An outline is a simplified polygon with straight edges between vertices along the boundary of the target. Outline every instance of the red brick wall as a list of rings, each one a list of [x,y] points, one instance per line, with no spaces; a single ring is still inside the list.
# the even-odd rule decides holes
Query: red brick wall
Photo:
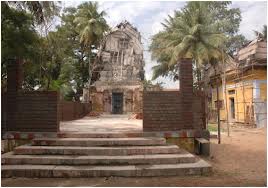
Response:
[[[7,114],[7,98],[5,93],[1,93],[1,125],[2,135],[6,130],[6,126],[7,126],[6,122]]]
[[[89,113],[91,108],[90,103],[84,103],[68,101],[64,101],[60,102],[60,117],[61,121],[66,121],[78,119],[83,117]]]
[[[184,107],[189,103],[182,100],[181,96],[181,92],[177,91],[145,91],[143,95],[143,131],[171,131],[187,129],[200,129],[205,128],[205,111],[204,98],[202,93],[198,93],[193,94],[191,103],[192,107],[190,117],[188,117],[181,111],[184,111]],[[193,119],[192,120],[192,124],[189,124],[189,118]]]
[[[54,91],[36,91],[28,92],[30,91],[23,92],[21,89],[22,80],[23,80],[22,62],[18,60],[14,59],[10,59],[7,69],[8,76],[7,83],[7,91],[5,99],[6,99],[4,106],[2,106],[6,113],[6,120],[3,125],[6,125],[6,131],[35,131],[40,132],[57,131],[59,123],[59,106],[58,104],[59,96],[58,92]]]
[[[180,106],[181,102],[178,91],[144,91],[143,96],[143,130],[146,131],[158,131],[175,130],[179,130],[177,126],[182,125],[180,113]]]
[[[205,99],[203,93],[193,93],[193,87],[192,64],[190,59],[183,59],[180,63],[180,68],[179,72],[180,78],[180,91],[144,91],[143,96],[143,131],[171,131],[187,129],[201,129],[205,127]]]
[[[59,123],[59,109],[58,104],[59,96],[56,91],[46,91],[48,92],[43,91],[23,92],[19,91],[16,95],[8,95],[7,110],[8,110],[7,117],[7,131],[35,131],[42,132],[57,131]]]

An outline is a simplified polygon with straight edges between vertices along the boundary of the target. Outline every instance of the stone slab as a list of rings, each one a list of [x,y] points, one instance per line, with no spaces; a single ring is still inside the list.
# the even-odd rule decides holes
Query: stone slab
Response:
[[[34,146],[25,145],[17,147],[14,151],[14,154],[21,154],[44,155],[48,154],[49,155],[129,155],[150,154],[175,154],[180,152],[180,151],[179,147],[175,145],[155,146],[131,146],[109,147],[90,147],[68,146]]]
[[[104,131],[100,132],[90,131],[92,132],[84,131],[75,131],[69,132],[71,131],[51,132],[15,132],[11,131],[4,133],[3,138],[3,139],[14,140],[12,139],[19,140],[30,140],[36,138],[57,138],[55,137],[62,138],[120,138],[141,137],[154,137],[175,138],[179,138],[192,137],[190,138],[198,137],[202,137],[202,130],[192,130],[170,131],[163,131],[143,132],[142,130],[138,131],[128,131],[130,130],[123,132],[106,132]]]
[[[14,155],[13,152],[10,152],[2,155],[2,164],[9,164],[15,165],[21,164],[44,165],[119,165],[142,164],[166,164],[187,163],[191,163],[195,162],[197,158],[193,155],[188,153],[184,154],[165,154],[143,155],[117,156],[81,156],[63,155],[65,156],[59,155]]]
[[[129,131],[123,132],[78,132],[80,131],[74,132],[60,132],[56,134],[60,138],[121,138],[140,137],[153,137],[172,138],[189,138],[202,137],[202,132],[206,130],[200,130],[188,129],[190,130],[170,131],[161,131],[141,132],[143,131],[137,132],[133,132]]]
[[[32,143],[33,145],[48,146],[99,146],[136,146],[161,145],[165,145],[166,143],[165,139],[163,138],[153,138],[147,137],[149,138],[145,138],[139,137],[141,138],[38,138],[33,140]]]
[[[202,175],[211,173],[211,165],[203,160],[200,160],[194,163],[172,164],[145,165],[137,165],[115,166],[67,166],[59,165],[61,166],[51,165],[4,165],[1,167],[2,171],[2,177],[8,178],[9,177],[39,177],[37,178],[46,177],[68,178],[81,177],[108,177],[112,176],[133,177],[142,177],[149,176],[147,177],[158,176],[174,176],[197,175]]]

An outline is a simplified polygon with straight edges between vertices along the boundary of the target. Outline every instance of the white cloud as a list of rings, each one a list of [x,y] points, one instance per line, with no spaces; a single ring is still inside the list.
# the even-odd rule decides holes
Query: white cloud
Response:
[[[108,2],[102,2],[100,5],[102,10],[105,10],[107,13],[107,20],[109,24],[114,25],[118,24],[119,22],[123,20],[127,20],[130,22],[134,22],[138,16],[140,16],[147,13],[146,12],[162,7],[161,6],[161,2],[151,2],[147,1],[135,2],[128,2],[124,1],[126,2],[112,2],[114,3]]]
[[[238,1],[240,2],[234,2],[232,6],[233,7],[240,8],[242,17],[242,22],[241,20],[239,32],[244,35],[247,39],[252,40],[255,38],[254,32],[253,30],[261,31],[264,24],[267,24],[267,2],[265,1],[260,1],[244,2]]]

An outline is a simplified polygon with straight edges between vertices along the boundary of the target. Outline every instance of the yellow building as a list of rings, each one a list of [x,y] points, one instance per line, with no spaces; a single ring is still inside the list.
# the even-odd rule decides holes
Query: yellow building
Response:
[[[246,125],[252,125],[256,127],[262,127],[266,126],[267,114],[267,110],[266,106],[267,102],[267,70],[266,72],[267,64],[267,42],[259,39],[256,39],[252,41],[238,52],[237,59],[226,64],[218,66],[216,70],[216,76],[214,70],[209,76],[209,91],[210,95],[208,95],[209,106],[208,111],[211,122],[216,120],[217,116],[217,88],[218,86],[220,113],[220,120],[225,122],[236,123],[236,124],[240,123]]]

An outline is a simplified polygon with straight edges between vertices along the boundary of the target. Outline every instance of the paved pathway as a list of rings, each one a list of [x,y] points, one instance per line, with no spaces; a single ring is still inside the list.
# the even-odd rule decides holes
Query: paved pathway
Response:
[[[64,121],[60,123],[60,131],[67,132],[65,131],[80,132],[98,132],[102,133],[107,132],[141,132],[142,130],[142,120],[130,119],[130,115],[102,115],[99,117],[93,117],[85,116],[84,118],[76,120],[70,121]]]

